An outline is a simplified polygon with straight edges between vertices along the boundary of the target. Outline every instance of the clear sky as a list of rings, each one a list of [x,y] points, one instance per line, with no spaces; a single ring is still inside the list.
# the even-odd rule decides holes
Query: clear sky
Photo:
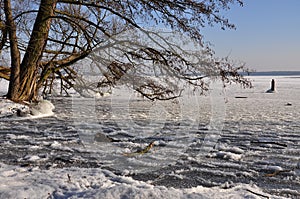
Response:
[[[217,56],[221,57],[228,56],[234,60],[245,62],[249,68],[259,71],[276,71],[295,70],[300,71],[300,0],[244,0],[244,6],[242,7],[235,5],[229,10],[224,13],[224,16],[228,17],[230,21],[236,25],[237,30],[222,30],[217,26],[210,28],[206,28],[203,32],[205,40],[212,43]]]

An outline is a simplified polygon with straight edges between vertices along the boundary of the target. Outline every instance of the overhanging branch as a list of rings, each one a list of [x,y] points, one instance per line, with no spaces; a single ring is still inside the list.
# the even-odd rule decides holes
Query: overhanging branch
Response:
[[[10,77],[10,68],[8,67],[0,66],[0,78],[1,78],[5,79],[9,81]]]

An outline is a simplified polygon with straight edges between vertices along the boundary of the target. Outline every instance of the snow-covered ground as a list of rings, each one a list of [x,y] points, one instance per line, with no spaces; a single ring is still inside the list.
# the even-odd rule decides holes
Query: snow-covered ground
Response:
[[[206,96],[196,96],[188,95],[176,100],[165,102],[150,102],[135,97],[133,93],[114,90],[111,96],[100,98],[54,97],[49,100],[55,105],[54,116],[48,117],[53,107],[47,102],[36,107],[39,111],[47,107],[47,111],[38,113],[39,118],[34,118],[30,115],[23,117],[14,116],[17,109],[31,109],[23,105],[17,105],[4,99],[0,99],[0,159],[0,198],[282,198],[286,197],[300,198],[300,78],[291,76],[287,77],[275,77],[277,93],[265,93],[270,87],[270,77],[252,76],[254,88],[245,90],[233,85],[224,91],[216,86],[212,88],[219,92],[212,92]],[[140,148],[144,150],[151,141],[155,144],[146,154],[133,154]],[[0,80],[0,95],[5,94],[8,85]]]
[[[29,168],[22,168],[13,166],[9,166],[1,164],[0,171],[0,177],[1,181],[0,190],[0,198],[12,198],[16,199],[33,198],[97,198],[105,199],[126,198],[155,198],[159,199],[164,198],[170,199],[177,198],[208,198],[260,198],[252,194],[252,192],[259,194],[267,195],[254,185],[237,184],[231,187],[227,185],[223,187],[206,188],[201,186],[187,189],[181,189],[169,188],[162,186],[156,186],[143,182],[134,180],[130,177],[120,176],[116,175],[110,171],[97,168],[92,168],[88,169],[84,168],[71,168],[59,169],[41,170],[35,167]]]

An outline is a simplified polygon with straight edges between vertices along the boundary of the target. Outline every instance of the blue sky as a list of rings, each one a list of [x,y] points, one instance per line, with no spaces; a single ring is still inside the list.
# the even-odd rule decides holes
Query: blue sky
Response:
[[[300,71],[300,0],[244,0],[244,6],[233,5],[230,10],[224,12],[224,16],[228,17],[230,21],[236,25],[237,29],[235,30],[222,30],[217,26],[210,28],[205,28],[203,32],[205,40],[212,43],[217,56],[221,57],[228,56],[233,60],[246,62],[247,66],[252,69],[259,71],[297,70]]]

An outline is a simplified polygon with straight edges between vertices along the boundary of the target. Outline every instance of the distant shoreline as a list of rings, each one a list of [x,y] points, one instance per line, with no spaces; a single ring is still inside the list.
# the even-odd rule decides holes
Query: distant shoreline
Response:
[[[300,76],[300,71],[262,71],[260,72],[255,72],[245,73],[247,72],[242,73],[242,75],[247,76]]]

